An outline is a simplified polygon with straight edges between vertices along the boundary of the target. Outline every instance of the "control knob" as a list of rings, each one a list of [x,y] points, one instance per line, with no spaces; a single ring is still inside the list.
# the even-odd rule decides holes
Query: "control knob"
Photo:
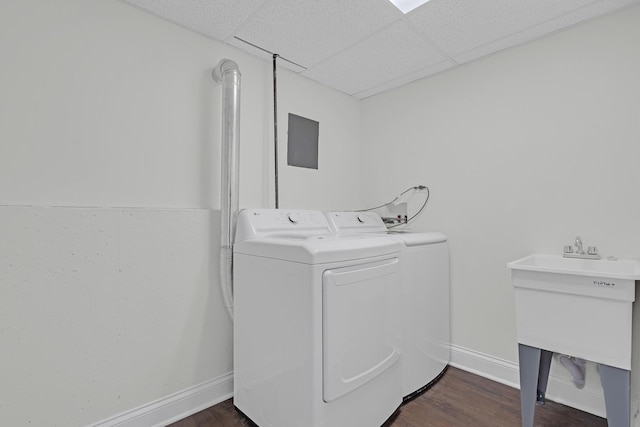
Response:
[[[299,214],[295,213],[289,213],[287,214],[287,218],[291,224],[297,224],[302,218],[303,217]]]

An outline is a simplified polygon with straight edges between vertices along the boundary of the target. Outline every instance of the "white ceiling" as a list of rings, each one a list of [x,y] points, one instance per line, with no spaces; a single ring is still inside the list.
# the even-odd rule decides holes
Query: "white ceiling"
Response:
[[[273,53],[281,55],[278,64],[316,81],[361,99],[443,71],[503,49],[530,41],[567,27],[617,10],[633,4],[639,4],[640,0],[431,0],[405,16],[387,0],[122,0],[153,14],[214,39],[233,45],[251,54],[271,61]]]

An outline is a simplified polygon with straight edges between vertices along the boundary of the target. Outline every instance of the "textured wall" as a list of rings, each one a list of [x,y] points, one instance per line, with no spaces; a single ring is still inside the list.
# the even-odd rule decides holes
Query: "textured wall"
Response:
[[[211,79],[211,69],[224,56],[239,63],[242,75],[240,207],[273,207],[273,120],[271,64],[178,27],[116,0],[26,0],[18,2],[0,2],[0,56],[3,66],[0,75],[0,375],[0,425],[70,426],[94,423],[232,372],[231,328],[218,287],[219,173],[221,87]],[[286,207],[339,209],[358,206],[360,102],[281,69],[280,97],[281,203]],[[320,170],[311,172],[286,166],[286,116],[291,111],[320,121]]]
[[[222,304],[216,278],[217,243],[219,214],[206,210],[0,207],[0,337],[3,350],[0,389],[0,418],[2,425],[85,425],[232,371],[231,324]]]

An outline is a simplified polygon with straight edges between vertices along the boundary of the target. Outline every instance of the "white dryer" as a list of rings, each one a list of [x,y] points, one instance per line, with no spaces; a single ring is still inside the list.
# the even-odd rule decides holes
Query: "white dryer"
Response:
[[[402,295],[401,300],[402,339],[400,360],[404,401],[410,399],[425,389],[439,378],[446,369],[450,360],[450,325],[449,258],[447,237],[443,233],[433,232],[389,232],[378,214],[373,212],[328,212],[327,216],[334,232],[340,235],[369,234],[383,234],[395,237],[403,242],[401,257]]]
[[[297,427],[381,426],[402,403],[402,390],[398,360],[400,335],[398,318],[400,241],[379,235],[338,237],[332,233],[326,216],[318,211],[244,210],[239,213],[234,250],[234,406],[258,426]]]

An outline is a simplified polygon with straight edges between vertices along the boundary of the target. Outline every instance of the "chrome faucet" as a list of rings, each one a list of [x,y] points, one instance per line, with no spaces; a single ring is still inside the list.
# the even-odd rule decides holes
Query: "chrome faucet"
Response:
[[[582,241],[580,237],[578,235],[575,239],[575,243],[576,251],[574,251],[578,254],[584,254]]]
[[[583,248],[583,244],[581,238],[577,236],[574,243],[575,251],[571,245],[565,245],[563,257],[568,258],[593,259],[600,259],[597,249],[594,245],[593,247],[589,246],[586,254]]]

